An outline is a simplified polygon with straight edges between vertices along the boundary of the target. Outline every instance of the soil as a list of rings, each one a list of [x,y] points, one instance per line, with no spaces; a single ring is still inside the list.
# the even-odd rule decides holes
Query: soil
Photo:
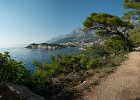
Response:
[[[100,82],[100,84],[92,88],[90,92],[85,92],[80,100],[140,100],[138,99],[140,96],[140,52],[138,51],[134,52],[132,52],[128,54],[128,59],[125,61],[118,67],[117,68],[114,73],[110,74],[105,80]],[[87,82],[89,81],[85,81],[85,82],[80,85],[83,87],[83,84],[89,83]],[[91,81],[92,81],[92,78],[88,80]]]

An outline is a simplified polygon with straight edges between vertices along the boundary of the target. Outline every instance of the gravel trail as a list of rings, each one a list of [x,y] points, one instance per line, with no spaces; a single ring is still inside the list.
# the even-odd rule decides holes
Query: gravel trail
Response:
[[[110,75],[109,75],[105,81],[100,83],[99,85],[92,89],[92,91],[84,95],[83,98],[85,100],[136,100],[138,99],[135,98],[140,97],[140,52],[136,51],[137,52],[132,52],[128,54],[128,59],[122,63],[122,65],[118,67],[116,71]]]

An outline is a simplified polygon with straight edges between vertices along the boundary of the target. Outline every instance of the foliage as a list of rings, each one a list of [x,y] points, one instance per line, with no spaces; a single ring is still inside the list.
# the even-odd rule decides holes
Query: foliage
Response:
[[[85,30],[90,30],[94,29],[98,30],[98,34],[107,36],[108,37],[112,35],[116,35],[120,36],[125,43],[127,47],[128,51],[131,51],[132,49],[130,45],[130,43],[128,39],[128,29],[132,29],[133,27],[133,25],[128,21],[124,21],[119,18],[119,17],[104,13],[91,13],[93,14],[89,14],[91,15],[87,17],[83,24]]]
[[[132,42],[133,46],[136,47],[140,46],[140,28],[135,28],[137,29],[132,30],[129,32],[130,36],[129,38]]]
[[[134,27],[140,27],[140,23],[139,25],[140,21],[140,1],[138,0],[124,0],[124,7],[128,9],[126,13],[124,13],[123,19],[126,20],[130,20],[132,22],[134,22],[132,23],[136,26]]]
[[[102,77],[111,72],[112,72],[113,67],[119,65],[121,61],[125,59],[126,58],[125,53],[126,55],[126,52],[131,50],[133,46],[131,45],[137,46],[140,42],[140,33],[139,35],[140,30],[136,28],[132,30],[130,30],[128,30],[133,28],[134,27],[129,21],[129,20],[133,19],[140,20],[139,17],[140,18],[138,14],[140,14],[140,2],[137,0],[125,0],[125,2],[124,6],[128,8],[134,8],[134,9],[126,13],[123,19],[128,21],[123,21],[119,17],[104,13],[93,13],[89,15],[86,19],[83,24],[85,32],[87,30],[97,30],[97,34],[106,37],[104,41],[98,43],[94,43],[91,47],[86,47],[85,50],[81,51],[80,54],[66,55],[61,55],[51,56],[51,63],[45,63],[43,64],[35,60],[33,61],[33,65],[35,65],[36,69],[33,73],[30,79],[30,75],[26,69],[22,62],[19,62],[12,59],[11,58],[8,52],[3,53],[5,54],[0,53],[0,82],[9,82],[21,84],[25,84],[30,83],[27,85],[31,85],[30,89],[31,88],[37,92],[37,93],[46,95],[45,92],[49,93],[54,90],[53,89],[57,87],[60,88],[59,86],[62,85],[61,87],[64,91],[66,87],[68,88],[71,84],[72,83],[82,81],[88,76],[88,71],[91,70],[95,70],[99,69]],[[90,85],[96,85],[98,84],[98,80],[94,80]],[[63,84],[54,84],[54,79],[59,79],[57,80]],[[90,90],[90,86],[86,86],[87,89]],[[72,84],[72,86],[74,85],[76,84]],[[58,80],[61,79],[63,80]]]
[[[9,54],[8,52],[4,52],[4,54],[0,53],[0,82],[10,82],[15,83],[22,84],[26,83],[29,76],[29,74],[25,68],[25,67],[22,62],[18,62],[13,59],[11,59]]]
[[[116,35],[112,35],[112,36],[108,38],[108,39],[104,41],[104,45],[108,48],[109,51],[116,54],[120,52],[121,51],[126,51],[127,49],[127,48],[124,42],[121,38],[122,37],[120,37]]]
[[[125,12],[123,17],[121,18],[124,20],[129,20],[132,21],[130,20],[136,21],[134,20],[140,21],[140,17],[139,13],[140,15],[140,10],[130,10],[127,12]]]
[[[124,6],[125,8],[129,8],[140,9],[140,1],[138,0],[124,0]]]
[[[105,43],[97,43],[93,44],[93,46],[85,48],[86,50],[81,51],[81,53],[76,55],[77,54],[69,55],[59,55],[59,54],[55,56],[51,56],[51,63],[48,63],[42,64],[36,61],[33,61],[33,63],[36,67],[37,65],[37,71],[36,69],[33,75],[33,80],[35,80],[35,84],[44,84],[52,81],[54,77],[65,76],[65,78],[68,78],[69,74],[74,77],[75,73],[79,73],[81,75],[85,73],[87,71],[91,69],[95,69],[99,67],[103,67],[113,62],[110,62],[112,58],[121,53],[126,51],[127,49],[127,48],[123,40],[117,35],[112,35],[112,36],[108,38],[108,39],[103,42]],[[72,77],[71,79],[72,81],[76,78]]]
[[[88,16],[83,24],[84,27],[87,28],[94,28],[95,29],[107,31],[112,33],[111,30],[112,28],[112,30],[117,31],[116,27],[117,29],[117,27],[124,28],[133,28],[133,27],[129,22],[125,22],[120,19],[119,17],[104,13],[94,13],[90,14],[90,16]],[[111,29],[109,29],[110,27]]]
[[[129,20],[134,24],[135,28],[133,30],[129,31],[129,35],[130,37],[129,38],[131,41],[133,45],[133,47],[135,47],[140,46],[140,34],[139,36],[140,29],[139,31],[140,27],[140,1],[138,0],[124,0],[124,7],[128,9],[126,13],[124,13],[123,20]]]
[[[120,38],[119,36],[114,36],[114,35],[105,40],[103,44],[97,43],[96,43],[91,47],[86,48],[86,50],[82,51],[80,54],[76,55],[59,55],[53,56],[51,57],[52,63],[48,63],[42,64],[37,61],[33,61],[33,64],[38,67],[37,68],[32,75],[32,80],[28,78],[27,74],[28,75],[30,76],[25,69],[24,65],[20,62],[14,61],[16,60],[11,59],[8,53],[0,54],[0,80],[2,80],[2,82],[10,82],[14,83],[25,84],[26,82],[30,82],[30,87],[34,92],[38,93],[43,96],[50,96],[55,94],[51,91],[57,91],[52,89],[57,89],[56,85],[53,86],[53,79],[56,78],[60,78],[61,75],[63,75],[66,77],[63,79],[67,80],[69,74],[71,76],[70,81],[65,81],[62,83],[67,85],[66,86],[62,85],[61,88],[64,89],[68,86],[73,82],[77,83],[87,77],[83,78],[84,74],[87,74],[88,70],[92,70],[91,69],[95,70],[99,68],[103,69],[103,70],[99,72],[104,76],[112,71],[112,66],[114,66],[118,65],[122,61],[124,57],[124,53],[126,49],[124,45],[124,43]],[[98,84],[98,82],[93,80],[93,83],[91,83],[90,86],[85,87],[90,90],[90,87]],[[77,77],[75,73],[77,73],[80,75],[77,80],[75,77]],[[74,85],[76,84],[72,84],[72,86]],[[59,85],[58,88],[60,88]],[[60,92],[61,91],[57,92],[60,93]]]

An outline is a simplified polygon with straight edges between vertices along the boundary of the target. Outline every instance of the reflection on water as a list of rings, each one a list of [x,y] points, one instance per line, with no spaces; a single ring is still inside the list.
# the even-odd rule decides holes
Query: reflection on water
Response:
[[[2,52],[6,51],[10,52],[11,57],[16,60],[18,61],[22,61],[26,66],[27,69],[31,71],[35,68],[34,67],[32,64],[32,60],[36,59],[37,60],[41,62],[42,63],[47,62],[45,61],[50,62],[50,55],[54,55],[53,56],[59,53],[60,54],[64,54],[76,52],[79,52],[79,47],[63,48],[64,49],[55,50],[35,49],[29,49],[21,47],[16,47],[18,48],[4,48],[0,49],[0,52]]]

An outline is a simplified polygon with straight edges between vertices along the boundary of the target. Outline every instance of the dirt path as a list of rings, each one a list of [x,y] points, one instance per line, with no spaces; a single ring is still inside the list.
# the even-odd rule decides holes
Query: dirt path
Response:
[[[129,59],[125,61],[124,62],[121,66],[117,68],[117,69],[113,74],[109,75],[107,79],[98,86],[94,87],[91,92],[84,95],[83,98],[85,100],[134,100],[138,97],[140,97],[140,52],[132,52],[130,53],[129,54]]]

